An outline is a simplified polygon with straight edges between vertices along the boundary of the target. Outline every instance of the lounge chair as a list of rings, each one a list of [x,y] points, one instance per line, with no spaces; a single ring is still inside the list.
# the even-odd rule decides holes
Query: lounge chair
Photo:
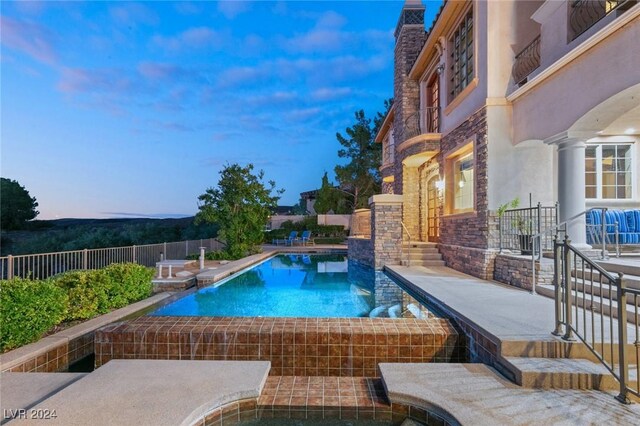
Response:
[[[300,240],[302,245],[306,246],[307,245],[315,245],[315,243],[313,239],[311,237],[311,231],[303,231],[302,235]]]
[[[293,245],[293,243],[297,238],[298,231],[291,231],[290,235],[284,239],[276,239],[272,240],[272,244],[274,245],[278,245],[281,243],[285,245]]]

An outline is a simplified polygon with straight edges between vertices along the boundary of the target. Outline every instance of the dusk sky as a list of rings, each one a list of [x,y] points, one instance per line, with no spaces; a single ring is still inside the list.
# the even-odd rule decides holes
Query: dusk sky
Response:
[[[336,134],[353,123],[353,111],[363,108],[369,117],[383,109],[383,100],[392,96],[394,29],[403,2],[89,2],[1,2],[1,176],[19,181],[39,201],[40,220],[67,217],[164,217],[195,214],[198,195],[217,183],[219,170],[227,163],[252,163],[285,190],[281,204],[296,204],[300,192],[318,188],[325,170],[333,178],[333,167],[338,163]],[[440,1],[427,3],[426,25],[430,25]]]

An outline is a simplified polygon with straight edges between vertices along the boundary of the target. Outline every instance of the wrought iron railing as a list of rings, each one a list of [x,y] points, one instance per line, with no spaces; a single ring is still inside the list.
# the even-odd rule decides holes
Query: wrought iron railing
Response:
[[[540,38],[539,34],[536,38],[516,55],[512,71],[514,82],[518,85],[526,83],[528,76],[540,66]]]
[[[63,272],[74,270],[101,269],[112,263],[118,263],[131,262],[146,266],[154,266],[161,258],[168,259],[182,259],[190,255],[199,253],[200,247],[213,251],[222,249],[224,245],[216,239],[201,239],[155,244],[121,247],[117,247],[22,255],[0,257],[0,279],[10,279],[16,277],[38,279],[44,279]]]
[[[637,3],[637,0],[575,0],[570,3],[569,20],[569,24],[572,36],[571,40],[575,39],[597,23],[606,16],[612,13],[622,13]]]
[[[559,336],[568,341],[580,340],[608,370],[619,383],[619,393],[616,397],[620,402],[629,403],[629,393],[640,397],[640,382],[636,376],[635,382],[629,379],[629,365],[640,365],[640,319],[639,315],[640,297],[640,290],[633,288],[627,288],[623,274],[613,276],[573,246],[565,231],[564,239],[556,238],[554,245],[554,273],[555,327],[553,334]],[[630,307],[632,318],[627,318]],[[632,335],[627,336],[630,328]]]
[[[412,114],[405,120],[404,124],[402,141],[405,141],[411,138],[427,133],[439,133],[440,126],[439,125],[439,107],[427,107]]]
[[[543,206],[539,202],[536,207],[509,209],[504,211],[499,218],[499,247],[501,252],[504,250],[512,250],[519,251],[524,255],[536,254],[539,258],[544,251],[552,252],[553,248],[553,235],[549,234],[537,239],[532,238],[534,235],[541,234],[542,230],[551,228],[557,224],[557,204],[549,207]]]

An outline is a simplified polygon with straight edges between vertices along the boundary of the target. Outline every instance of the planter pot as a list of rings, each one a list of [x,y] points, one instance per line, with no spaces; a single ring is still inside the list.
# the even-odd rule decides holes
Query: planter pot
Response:
[[[532,235],[520,235],[518,236],[519,240],[520,248],[522,254],[525,255],[531,255],[532,253]]]

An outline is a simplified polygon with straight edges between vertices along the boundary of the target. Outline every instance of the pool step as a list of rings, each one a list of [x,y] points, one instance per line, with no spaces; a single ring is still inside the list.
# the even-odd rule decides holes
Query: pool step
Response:
[[[601,364],[585,359],[505,357],[501,361],[499,370],[506,369],[517,384],[525,388],[551,389],[614,390],[619,389],[619,384],[608,370]],[[630,386],[635,387],[637,380],[637,366],[630,366],[629,375]]]

